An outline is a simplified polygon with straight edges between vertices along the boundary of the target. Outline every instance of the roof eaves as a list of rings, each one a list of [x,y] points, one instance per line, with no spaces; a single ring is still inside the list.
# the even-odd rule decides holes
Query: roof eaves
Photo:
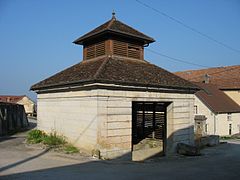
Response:
[[[30,90],[34,91],[36,90],[40,90],[50,88],[56,88],[65,86],[70,85],[86,84],[93,83],[103,83],[121,85],[127,85],[139,87],[139,86],[149,88],[167,88],[171,89],[180,90],[188,92],[192,92],[194,93],[199,90],[198,89],[193,87],[188,87],[170,86],[154,84],[148,84],[132,82],[122,82],[118,81],[106,80],[97,79],[98,75],[96,72],[94,79],[90,79],[84,80],[76,81],[61,83],[57,83],[49,85],[44,85],[36,87],[31,86]],[[102,65],[102,70],[104,66],[105,65]],[[107,62],[106,60],[105,64]]]
[[[84,35],[81,37],[73,41],[72,43],[82,45],[84,40],[89,38],[92,37],[93,37],[100,34],[105,32],[106,30],[107,29],[102,29],[104,30],[101,30],[92,34],[86,35],[87,36]]]
[[[138,38],[144,40],[149,41],[149,43],[155,42],[156,41],[152,38],[145,35],[147,37],[138,36],[140,35],[135,35],[131,33],[126,33],[122,31],[115,30],[111,29],[109,29],[109,31],[118,33],[129,36]]]
[[[83,36],[79,38],[72,42],[72,43],[80,45],[82,45],[85,40],[90,38],[93,37],[91,38],[98,36],[102,34],[109,33],[116,33],[124,35],[130,37],[128,36],[132,37],[136,37],[135,38],[144,40],[147,43],[151,43],[156,41],[153,38],[149,37],[145,38],[140,36],[129,33],[126,33],[121,31],[110,29],[104,29],[102,30],[92,34],[86,35],[88,36]]]

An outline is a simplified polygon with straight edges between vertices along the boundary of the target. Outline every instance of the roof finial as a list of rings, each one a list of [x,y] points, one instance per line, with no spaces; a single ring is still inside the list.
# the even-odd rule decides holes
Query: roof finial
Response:
[[[116,14],[114,10],[112,12],[112,19],[116,19],[115,14]]]

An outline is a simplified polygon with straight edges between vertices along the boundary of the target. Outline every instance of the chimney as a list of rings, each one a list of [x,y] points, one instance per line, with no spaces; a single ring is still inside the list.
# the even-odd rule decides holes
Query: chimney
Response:
[[[210,76],[207,74],[206,73],[203,77],[203,83],[204,83],[208,84],[210,81]]]

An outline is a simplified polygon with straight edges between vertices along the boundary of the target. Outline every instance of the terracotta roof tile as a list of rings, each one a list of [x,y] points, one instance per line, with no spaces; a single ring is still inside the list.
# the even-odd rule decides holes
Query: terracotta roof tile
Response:
[[[49,87],[50,86],[57,86],[76,83],[79,84],[90,81],[99,82],[123,84],[133,85],[147,87],[164,87],[166,88],[197,89],[197,87],[191,83],[159,67],[142,60],[135,60],[127,58],[119,57],[113,57],[111,58],[107,57],[97,58],[98,59],[86,60],[81,62],[56,74],[51,77],[40,82],[32,86],[30,90],[36,90]]]
[[[234,65],[236,66],[232,66],[220,67],[212,68],[196,70],[187,70],[189,71],[176,72],[175,74],[187,80],[194,82],[202,82],[203,80],[203,76],[206,74],[208,74],[210,78],[210,82],[209,83],[217,85],[220,89],[240,89],[240,65]]]
[[[1,102],[16,103],[22,99],[22,98],[26,96],[22,95],[24,96],[16,96],[2,95],[4,96],[0,96],[0,102]]]

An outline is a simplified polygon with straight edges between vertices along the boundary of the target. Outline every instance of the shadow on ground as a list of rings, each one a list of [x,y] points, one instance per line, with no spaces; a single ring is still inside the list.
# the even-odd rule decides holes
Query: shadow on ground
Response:
[[[236,143],[232,142],[209,148],[204,153],[205,155],[198,157],[184,157],[180,156],[173,158],[168,158],[164,157],[160,158],[156,158],[152,161],[147,161],[144,163],[139,163],[127,161],[124,161],[117,159],[106,161],[94,161],[59,167],[30,171],[7,175],[0,177],[0,179],[42,179],[46,180],[51,179],[102,179],[111,179],[152,179],[179,179],[179,178],[199,180],[206,179],[217,180],[238,179],[240,175],[239,169],[240,165],[240,142]],[[0,168],[3,172],[6,168],[6,167]],[[129,157],[129,154],[125,155]]]

